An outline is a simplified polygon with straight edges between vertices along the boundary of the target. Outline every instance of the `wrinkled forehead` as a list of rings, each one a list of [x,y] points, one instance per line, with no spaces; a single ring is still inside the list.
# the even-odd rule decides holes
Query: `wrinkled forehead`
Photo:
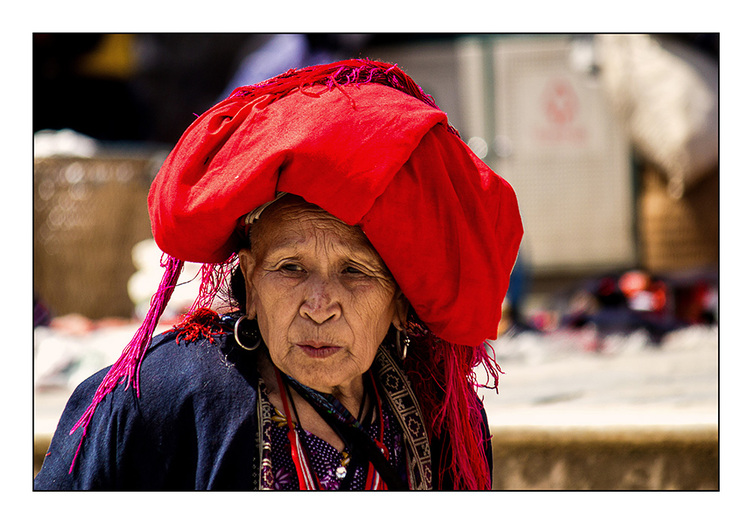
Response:
[[[251,249],[258,256],[278,247],[288,247],[324,238],[338,249],[361,253],[377,258],[383,264],[379,256],[359,227],[351,226],[317,206],[293,195],[286,195],[266,207],[250,228],[250,239]]]

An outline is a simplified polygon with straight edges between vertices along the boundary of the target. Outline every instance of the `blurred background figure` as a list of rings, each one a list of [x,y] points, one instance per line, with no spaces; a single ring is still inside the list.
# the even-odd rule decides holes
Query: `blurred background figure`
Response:
[[[135,35],[106,35],[94,33],[38,33],[33,35],[33,128],[35,132],[47,129],[57,130],[67,128],[103,140],[142,140],[147,137],[146,116],[148,109],[143,98],[137,91],[134,80],[139,71],[134,48],[136,40]]]
[[[272,34],[258,49],[254,49],[242,59],[235,73],[219,99],[227,98],[236,87],[255,84],[291,69],[323,64],[356,56],[361,48],[369,40],[369,35],[353,34],[335,34],[320,33],[316,34]]]
[[[237,87],[258,82],[289,69],[322,63],[356,54],[369,37],[355,34],[155,34],[38,33],[34,35],[34,131],[69,128],[99,140],[114,141],[146,141],[169,144],[174,143],[192,119]]]

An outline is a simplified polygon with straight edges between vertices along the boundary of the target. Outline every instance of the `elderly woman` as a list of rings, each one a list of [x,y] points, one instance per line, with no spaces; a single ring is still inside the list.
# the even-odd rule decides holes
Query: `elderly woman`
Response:
[[[512,188],[470,152],[432,100],[409,77],[393,65],[362,59],[291,71],[257,85],[241,88],[194,121],[171,153],[151,186],[149,208],[155,240],[164,252],[165,275],[141,327],[115,364],[83,382],[70,398],[35,484],[35,489],[227,489],[318,490],[490,489],[492,474],[490,433],[475,381],[475,367],[484,365],[496,388],[499,369],[483,341],[495,337],[502,304],[523,231]],[[185,260],[203,263],[202,286],[192,310],[181,324],[151,339],[158,320],[177,282]]]

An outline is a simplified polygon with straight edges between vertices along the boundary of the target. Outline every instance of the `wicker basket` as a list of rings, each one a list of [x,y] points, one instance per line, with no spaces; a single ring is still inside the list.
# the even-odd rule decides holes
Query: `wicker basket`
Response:
[[[34,292],[51,310],[54,315],[77,313],[93,319],[115,316],[126,317],[133,315],[133,306],[127,294],[127,281],[134,271],[131,253],[132,245],[151,236],[146,204],[149,185],[154,173],[154,163],[148,158],[67,158],[54,157],[34,160]]]
[[[642,185],[638,204],[641,256],[644,267],[652,272],[678,271],[701,269],[717,270],[719,259],[719,170],[714,170],[687,189],[681,198],[677,199],[669,195],[667,178],[650,166],[641,174]]]

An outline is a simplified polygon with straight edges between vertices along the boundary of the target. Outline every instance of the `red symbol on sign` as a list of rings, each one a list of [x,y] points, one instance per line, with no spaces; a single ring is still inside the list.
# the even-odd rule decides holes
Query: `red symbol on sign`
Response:
[[[557,79],[551,81],[544,93],[543,98],[544,109],[547,117],[551,122],[560,125],[571,123],[578,112],[579,106],[579,101],[575,91],[569,81],[565,79]]]

